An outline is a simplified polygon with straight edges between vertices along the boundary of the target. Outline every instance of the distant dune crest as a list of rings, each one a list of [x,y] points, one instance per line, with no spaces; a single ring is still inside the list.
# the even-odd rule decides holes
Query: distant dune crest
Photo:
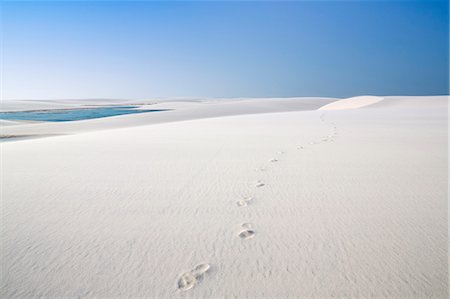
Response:
[[[325,105],[319,108],[318,110],[340,110],[355,109],[365,107],[379,102],[383,100],[383,98],[382,97],[374,96],[355,96],[357,97],[353,97],[336,101]]]

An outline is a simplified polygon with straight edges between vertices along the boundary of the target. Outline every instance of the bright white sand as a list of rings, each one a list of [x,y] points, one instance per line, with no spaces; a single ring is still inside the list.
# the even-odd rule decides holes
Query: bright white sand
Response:
[[[354,97],[330,103],[319,108],[319,110],[340,110],[355,109],[364,107],[369,106],[378,102],[382,101],[383,99],[382,97],[372,96],[357,96],[359,97]]]
[[[168,111],[127,115],[123,115],[112,117],[86,120],[74,122],[53,122],[16,126],[11,126],[3,127],[1,134],[10,136],[33,135],[49,135],[68,134],[91,131],[170,122],[206,118],[245,114],[266,113],[272,112],[291,111],[314,110],[319,108],[324,105],[337,100],[332,98],[283,98],[269,99],[206,99],[202,100],[196,99],[185,99],[181,102],[179,99],[167,100],[155,103],[155,100],[147,100],[119,102],[113,102],[117,105],[124,105],[137,104],[141,106],[137,109],[168,109]],[[15,110],[19,107],[22,109],[27,108],[14,102],[5,102],[4,106]],[[79,101],[78,106],[84,107],[97,103],[96,101]],[[52,106],[49,104],[50,109],[56,109],[57,105]],[[111,104],[111,102],[102,101],[106,104]]]
[[[141,126],[96,131],[100,126],[91,125],[91,131],[71,135],[2,143],[2,262],[1,295],[5,298],[48,297],[242,298],[359,297],[447,298],[448,267],[447,258],[447,97],[398,98],[385,96],[381,102],[358,109],[329,111],[300,111],[230,116],[155,124],[142,125],[143,114],[97,120],[104,125],[122,119],[128,125],[136,123]],[[194,287],[186,291],[176,290],[179,276],[200,263],[209,263],[211,268]],[[243,223],[250,223],[255,235],[245,240],[238,238]],[[244,207],[239,207],[236,202],[248,196],[255,197]],[[251,107],[250,100],[234,103],[237,112],[239,103]],[[158,114],[144,114],[148,120]]]
[[[27,123],[20,121],[4,120],[0,119],[0,126],[9,126],[25,124]]]
[[[0,103],[0,111],[18,111],[41,110],[68,109],[80,108],[84,106],[99,105],[108,105],[125,104],[130,101],[120,100],[106,100],[102,99],[90,100],[2,100]]]

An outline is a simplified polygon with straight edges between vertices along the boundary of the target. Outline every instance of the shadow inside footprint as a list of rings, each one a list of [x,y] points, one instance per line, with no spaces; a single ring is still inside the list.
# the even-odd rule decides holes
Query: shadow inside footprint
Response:
[[[265,184],[261,182],[257,182],[256,185],[256,187],[260,188],[258,187],[263,187]]]
[[[246,240],[244,239],[249,239],[255,236],[255,231],[250,229],[248,229],[241,231],[238,235],[241,239]]]

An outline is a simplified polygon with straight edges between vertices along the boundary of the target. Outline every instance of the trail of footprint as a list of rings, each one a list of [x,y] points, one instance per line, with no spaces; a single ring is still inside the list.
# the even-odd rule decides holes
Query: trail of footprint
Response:
[[[192,270],[191,270],[180,275],[177,284],[178,290],[185,291],[191,289],[202,280],[205,273],[207,273],[210,268],[210,265],[206,263],[195,266]],[[253,224],[249,223],[241,223],[241,230],[237,235],[240,239],[245,240],[255,237],[256,232],[253,227]],[[334,142],[333,137],[336,137],[338,135],[337,131],[337,127],[335,123],[330,123],[333,127],[334,131],[332,135],[329,135],[321,140],[323,142],[329,141]],[[253,199],[253,197],[245,197],[235,203],[240,207],[246,207]],[[258,188],[265,186],[265,184],[260,180],[258,180],[255,185]],[[268,169],[264,166],[254,169],[257,171],[265,171]],[[320,117],[322,122],[326,123],[324,113]],[[277,162],[279,159],[274,158],[269,161],[272,162]],[[297,146],[297,149],[304,149],[304,146]],[[284,151],[279,151],[275,154],[284,154]],[[317,144],[320,142],[314,141],[309,144]]]
[[[331,126],[333,126],[333,134],[327,135],[326,137],[322,137],[320,140],[314,141],[309,142],[310,145],[314,145],[319,144],[325,142],[334,142],[334,136],[335,138],[338,134],[337,131],[337,127],[335,123],[334,122],[330,122],[328,123],[325,119],[325,114],[321,114],[323,115],[320,115],[320,119],[322,122]],[[301,146],[297,146],[297,149],[303,149],[303,147]]]

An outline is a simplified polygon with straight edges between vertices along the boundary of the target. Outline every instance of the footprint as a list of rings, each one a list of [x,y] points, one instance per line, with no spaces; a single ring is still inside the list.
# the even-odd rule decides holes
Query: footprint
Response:
[[[244,197],[243,200],[244,200],[248,203],[252,201],[253,201],[253,197],[251,196],[246,196],[248,197]]]
[[[250,223],[242,223],[241,226],[242,228],[251,229],[253,228],[253,225]]]
[[[178,285],[178,289],[182,291],[186,291],[193,288],[196,284],[202,280],[204,274],[210,269],[210,265],[206,263],[202,264],[199,264],[191,271],[183,273],[178,280],[177,285]]]
[[[182,291],[186,291],[194,287],[197,282],[197,280],[195,276],[190,272],[186,272],[181,275],[178,281],[178,289]]]
[[[255,231],[250,229],[244,229],[246,230],[242,230],[238,235],[240,238],[244,240],[249,239],[255,236]]]
[[[255,186],[259,188],[265,186],[265,184],[260,181],[257,181],[256,185]]]
[[[274,162],[278,162],[278,159],[274,158],[269,161],[273,163]]]
[[[277,151],[276,154],[284,154],[286,152],[282,151]]]
[[[258,167],[260,168],[256,168],[255,171],[259,171],[263,172],[267,170],[267,168],[265,167]]]
[[[253,199],[253,197],[244,197],[244,198],[236,202],[236,204],[240,207],[246,207]]]
[[[192,275],[198,280],[202,278],[205,273],[210,269],[210,265],[206,263],[202,264],[198,264],[197,267],[196,265],[192,271]]]
[[[305,148],[302,146],[298,146],[297,149],[300,149],[298,150],[303,149]]]
[[[240,200],[235,203],[240,207],[246,207],[248,205],[246,201],[244,200]]]

